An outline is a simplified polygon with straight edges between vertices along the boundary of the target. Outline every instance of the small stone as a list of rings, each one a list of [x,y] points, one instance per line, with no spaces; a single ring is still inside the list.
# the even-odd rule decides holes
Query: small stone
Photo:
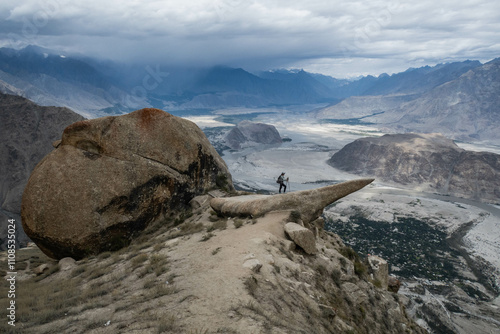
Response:
[[[34,269],[33,268],[33,273],[37,274],[35,275],[40,275],[46,270],[49,268],[47,264],[42,264],[40,265]]]
[[[64,257],[66,258],[62,258],[59,262],[59,266],[61,271],[64,271],[72,269],[75,267],[75,262],[76,262],[73,258],[69,257]]]
[[[251,259],[254,259],[255,258],[255,254],[251,253],[247,254],[244,258],[244,261]]]
[[[248,268],[249,268],[254,272],[256,273],[259,272],[262,266],[262,263],[257,259],[249,259],[244,262],[243,267]]]

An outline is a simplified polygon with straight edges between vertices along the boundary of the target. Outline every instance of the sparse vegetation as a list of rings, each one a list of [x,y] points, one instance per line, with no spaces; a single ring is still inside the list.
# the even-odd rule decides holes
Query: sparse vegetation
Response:
[[[167,332],[172,332],[178,330],[178,326],[176,324],[176,318],[172,315],[162,315],[157,317],[157,324],[158,322],[157,333],[159,334]]]
[[[221,189],[227,191],[229,191],[229,185],[228,178],[227,174],[223,173],[219,173],[216,178],[216,185]]]
[[[342,274],[340,270],[336,269],[333,269],[331,273],[331,277],[333,281],[336,285],[338,287],[340,287],[341,283],[341,276]]]
[[[148,255],[144,253],[143,253],[136,256],[131,259],[132,270],[134,270],[139,267],[143,265],[148,259]]]
[[[398,217],[399,223],[390,224],[383,222],[372,221],[360,216],[351,216],[348,224],[340,221],[327,223],[327,228],[340,235],[347,244],[351,244],[355,251],[349,247],[341,250],[340,253],[352,261],[357,259],[354,253],[358,252],[365,256],[369,253],[377,254],[388,261],[391,265],[389,269],[392,274],[394,268],[398,268],[396,274],[405,277],[421,277],[433,280],[454,279],[460,276],[457,272],[453,263],[461,255],[447,243],[447,233],[430,226],[427,222],[411,218]],[[410,203],[419,204],[418,199]]]
[[[295,210],[290,213],[289,220],[290,222],[299,223],[301,220],[301,213],[298,211]]]
[[[214,223],[207,228],[207,232],[211,232],[217,230],[223,230],[227,228],[227,220],[218,218],[213,222]],[[210,217],[212,217],[211,215]]]
[[[112,332],[129,332],[145,330],[160,333],[236,333],[229,324],[221,323],[218,329],[209,329],[186,326],[186,320],[173,315],[169,310],[178,308],[184,310],[186,306],[200,298],[199,291],[186,290],[184,283],[177,285],[175,280],[176,275],[185,279],[184,272],[169,271],[183,262],[176,253],[180,247],[178,242],[166,242],[170,238],[186,236],[179,241],[185,240],[189,245],[198,245],[198,237],[204,242],[215,236],[215,231],[227,228],[227,219],[218,219],[211,223],[195,218],[185,220],[174,227],[173,223],[161,234],[155,232],[147,238],[135,239],[127,248],[114,252],[108,252],[77,262],[76,267],[67,272],[58,270],[58,262],[47,260],[51,268],[38,277],[22,282],[19,294],[19,320],[30,334],[49,324],[51,332],[101,331],[109,319],[110,315],[102,316],[100,312],[112,310],[113,314],[108,330]],[[342,328],[335,325],[336,316],[362,334],[372,319],[370,315],[372,304],[379,305],[387,300],[368,293],[369,303],[361,304],[342,290],[343,268],[352,260],[357,271],[364,269],[356,268],[359,255],[350,247],[339,250],[345,255],[338,260],[347,262],[341,267],[332,268],[330,264],[288,249],[287,244],[271,240],[262,245],[277,262],[268,262],[273,269],[247,277],[240,281],[245,291],[240,303],[234,306],[235,320],[246,317],[259,324],[263,332],[308,332],[304,329],[321,329],[325,332],[342,332]],[[214,242],[201,246],[205,252],[198,256],[217,256],[214,261],[225,258],[232,251],[232,247],[223,248]],[[332,240],[325,239],[323,252],[335,245]],[[236,217],[235,228],[251,221]],[[82,317],[86,312],[97,316]],[[194,239],[188,236],[192,233],[198,233]],[[225,231],[220,237],[227,235],[231,231]],[[6,299],[1,295],[0,302]]]
[[[238,218],[235,218],[234,221],[234,227],[236,228],[240,228],[243,224],[243,220]]]

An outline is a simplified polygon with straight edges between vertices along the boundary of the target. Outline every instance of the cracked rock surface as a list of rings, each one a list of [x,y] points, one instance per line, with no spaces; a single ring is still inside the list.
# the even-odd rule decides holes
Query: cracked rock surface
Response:
[[[21,212],[24,229],[30,238],[50,257],[60,259],[67,256],[79,259],[87,255],[120,248],[128,244],[135,235],[153,221],[183,209],[193,197],[219,186],[232,190],[231,177],[224,162],[211,145],[201,130],[193,123],[160,110],[147,108],[123,115],[76,122],[65,129],[59,146],[42,160],[35,168],[24,191]]]

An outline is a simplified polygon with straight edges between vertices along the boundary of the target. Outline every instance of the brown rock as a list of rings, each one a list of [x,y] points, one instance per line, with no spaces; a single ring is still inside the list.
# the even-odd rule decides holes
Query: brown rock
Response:
[[[215,187],[223,181],[226,188],[233,189],[230,175],[224,162],[212,147],[203,133],[194,123],[157,109],[142,109],[123,116],[102,118],[77,122],[67,127],[64,131],[60,146],[44,158],[33,171],[23,195],[22,210],[22,223],[27,234],[48,256],[59,259],[67,256],[79,259],[89,254],[116,249],[128,244],[136,233],[161,216],[175,213],[178,209],[185,208],[193,197]]]
[[[397,278],[393,276],[389,276],[388,279],[388,286],[387,290],[392,292],[396,293],[398,292],[401,285],[401,283]]]

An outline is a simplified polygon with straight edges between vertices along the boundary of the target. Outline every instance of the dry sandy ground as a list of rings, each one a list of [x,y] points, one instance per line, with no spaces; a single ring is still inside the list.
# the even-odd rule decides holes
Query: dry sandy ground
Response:
[[[204,329],[211,328],[235,328],[235,323],[238,333],[259,333],[262,325],[250,318],[235,319],[234,308],[249,303],[252,299],[246,290],[244,283],[245,279],[253,273],[251,268],[247,267],[256,259],[263,265],[260,271],[262,275],[271,277],[273,256],[266,244],[274,242],[278,239],[285,239],[283,228],[284,220],[290,212],[280,212],[270,214],[260,219],[254,225],[250,220],[238,229],[234,227],[233,220],[229,220],[227,229],[215,232],[213,237],[201,243],[198,235],[191,237],[171,240],[168,254],[174,268],[173,273],[180,273],[175,279],[176,285],[181,291],[178,298],[188,300],[196,299],[196,302],[180,303],[174,311],[180,322],[194,328]]]

